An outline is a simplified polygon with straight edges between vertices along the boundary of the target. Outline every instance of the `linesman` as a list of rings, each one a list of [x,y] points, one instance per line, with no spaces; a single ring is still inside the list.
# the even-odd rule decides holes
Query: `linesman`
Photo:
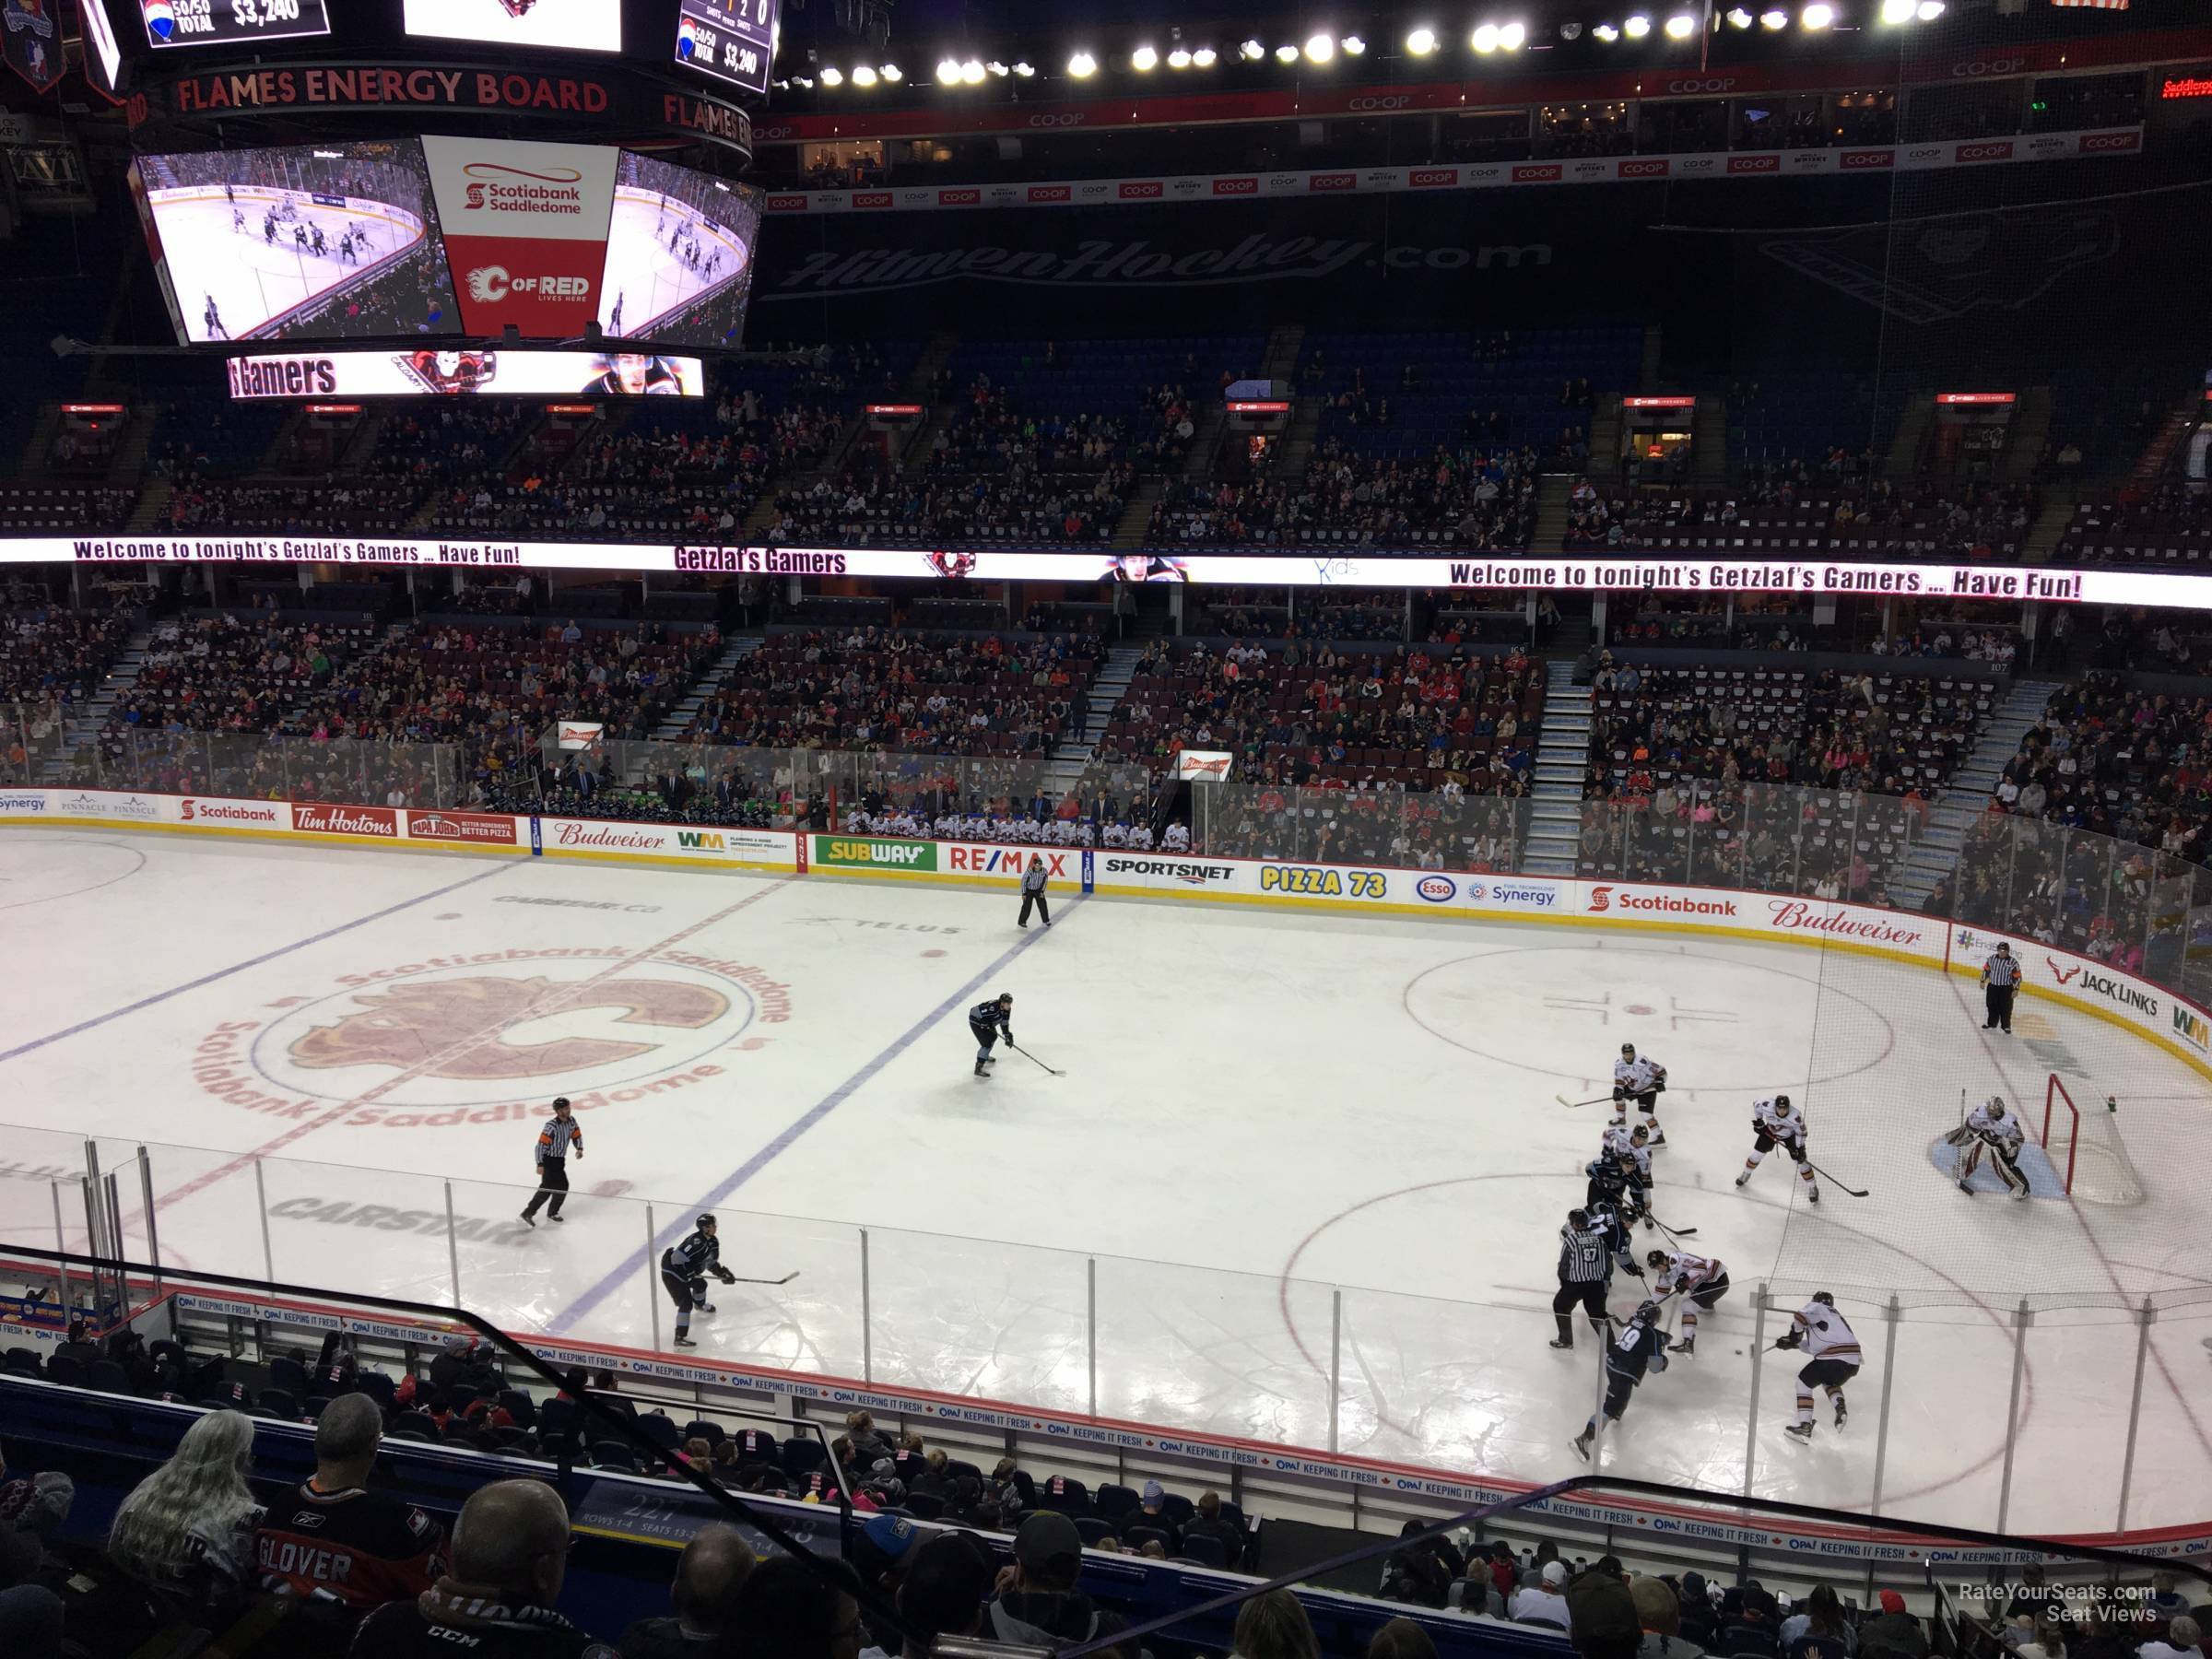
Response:
[[[580,1162],[583,1156],[580,1124],[573,1118],[571,1101],[563,1096],[552,1101],[553,1116],[542,1128],[535,1147],[538,1188],[521,1215],[523,1221],[535,1228],[538,1209],[547,1207],[547,1218],[558,1223],[562,1220],[561,1209],[570,1187],[564,1160],[571,1148]]]

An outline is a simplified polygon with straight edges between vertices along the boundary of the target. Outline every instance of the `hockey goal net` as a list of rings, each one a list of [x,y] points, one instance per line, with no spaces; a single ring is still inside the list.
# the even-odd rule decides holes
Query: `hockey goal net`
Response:
[[[2070,1196],[2105,1204],[2136,1204],[2145,1196],[2144,1187],[2118,1132],[2116,1100],[2111,1095],[2082,1111],[2060,1076],[2054,1072],[2048,1076],[2041,1136],[2046,1157]]]

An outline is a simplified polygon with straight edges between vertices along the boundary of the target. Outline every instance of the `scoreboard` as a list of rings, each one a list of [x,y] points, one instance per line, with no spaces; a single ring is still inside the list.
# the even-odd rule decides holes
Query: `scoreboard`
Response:
[[[325,0],[137,0],[148,43],[155,48],[224,46],[249,51],[263,41],[329,35]]]
[[[680,65],[760,95],[767,93],[778,28],[777,0],[680,0],[676,61]]]

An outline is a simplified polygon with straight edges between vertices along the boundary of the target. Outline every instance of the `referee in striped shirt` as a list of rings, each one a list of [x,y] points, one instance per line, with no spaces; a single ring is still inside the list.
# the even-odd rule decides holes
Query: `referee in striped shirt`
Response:
[[[2005,1033],[2010,1034],[2013,1005],[2021,978],[2020,964],[2011,954],[2008,944],[2000,941],[1992,956],[1985,960],[1981,976],[1985,997],[1985,1030],[2001,1028]]]
[[[583,1155],[580,1124],[574,1120],[570,1100],[563,1096],[552,1101],[553,1116],[544,1126],[537,1138],[535,1155],[539,1186],[520,1217],[527,1224],[535,1228],[536,1213],[549,1202],[548,1220],[562,1221],[561,1210],[569,1186],[564,1159],[571,1148],[580,1161]]]

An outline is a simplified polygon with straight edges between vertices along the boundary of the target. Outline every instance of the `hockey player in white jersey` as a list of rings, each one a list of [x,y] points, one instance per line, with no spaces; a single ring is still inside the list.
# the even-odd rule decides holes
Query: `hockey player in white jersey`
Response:
[[[1809,1443],[1814,1431],[1814,1389],[1824,1388],[1834,1407],[1834,1425],[1841,1430],[1848,1418],[1842,1386],[1859,1371],[1862,1360],[1861,1347],[1846,1319],[1835,1309],[1832,1294],[1821,1289],[1793,1317],[1793,1328],[1772,1345],[1779,1349],[1802,1351],[1809,1358],[1799,1372],[1794,1420],[1785,1431]]]
[[[2018,1166],[2018,1156],[2025,1138],[2025,1131],[2017,1114],[2007,1112],[2001,1097],[1993,1095],[1986,1103],[1971,1110],[1962,1124],[1946,1137],[1961,1151],[1958,1188],[1971,1196],[1971,1178],[1985,1151],[2016,1201],[2030,1196],[2030,1182]]]
[[[1818,1189],[1807,1150],[1807,1129],[1803,1112],[1794,1109],[1789,1096],[1779,1093],[1771,1100],[1755,1102],[1753,1122],[1754,1146],[1734,1184],[1743,1188],[1767,1154],[1778,1146],[1787,1150],[1794,1162],[1810,1203],[1818,1204]]]
[[[1625,1209],[1630,1220],[1641,1219],[1646,1227],[1653,1224],[1648,1213],[1653,1179],[1652,1169],[1652,1142],[1649,1131],[1641,1124],[1616,1124],[1607,1127],[1605,1136],[1603,1156],[1620,1171],[1626,1196]]]
[[[1686,1355],[1693,1354],[1700,1312],[1710,1312],[1731,1287],[1726,1268],[1719,1260],[1685,1252],[1653,1249],[1645,1259],[1651,1271],[1650,1294],[1656,1299],[1677,1294],[1683,1298],[1674,1350]]]
[[[1653,1148],[1666,1146],[1665,1137],[1656,1120],[1656,1100],[1666,1086],[1666,1069],[1647,1055],[1640,1055],[1632,1043],[1624,1043],[1613,1069],[1613,1100],[1616,1124],[1625,1123],[1630,1101],[1634,1100],[1651,1135]]]

